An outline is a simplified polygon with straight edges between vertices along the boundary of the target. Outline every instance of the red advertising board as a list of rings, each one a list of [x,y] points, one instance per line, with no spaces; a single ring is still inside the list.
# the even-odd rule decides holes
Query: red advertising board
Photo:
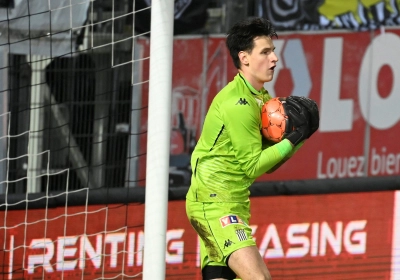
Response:
[[[400,112],[397,107],[400,102],[400,64],[397,59],[400,46],[400,29],[394,29],[363,32],[303,33],[290,33],[278,34],[279,38],[274,40],[277,55],[279,59],[273,81],[264,86],[273,96],[304,95],[316,100],[320,109],[320,128],[294,157],[273,174],[262,176],[259,181],[329,178],[346,178],[367,176],[387,176],[400,174],[400,146],[393,140],[400,136]],[[183,154],[190,155],[191,149],[199,136],[206,111],[215,94],[232,79],[237,72],[225,47],[225,37],[177,37],[174,42],[173,75],[173,132],[171,148],[171,154]],[[182,139],[182,127],[186,128]],[[183,117],[179,123],[179,116]]]
[[[261,254],[268,266],[274,279],[390,279],[393,226],[394,198],[395,192],[372,192],[364,193],[297,196],[258,197],[252,198],[252,216],[250,224],[253,228],[253,234]],[[3,252],[0,256],[1,272],[5,279],[99,279],[136,275],[140,280],[143,262],[144,237],[143,226],[144,205],[140,204],[94,206],[82,207],[74,206],[62,208],[22,210],[2,212],[0,222],[4,226],[0,232],[0,241],[3,247]],[[166,236],[166,279],[201,279],[198,257],[198,238],[186,218],[184,201],[169,201],[168,225]]]

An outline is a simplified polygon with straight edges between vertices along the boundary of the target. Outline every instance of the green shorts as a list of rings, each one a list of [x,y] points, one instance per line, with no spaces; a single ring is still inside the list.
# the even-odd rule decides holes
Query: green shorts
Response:
[[[248,224],[250,216],[250,202],[234,203],[218,202],[220,203],[195,202],[186,200],[186,212],[190,222],[200,238],[200,246],[201,268],[207,265],[220,266],[226,266],[226,260],[231,253],[241,248],[252,246],[256,245],[251,235],[252,231]]]

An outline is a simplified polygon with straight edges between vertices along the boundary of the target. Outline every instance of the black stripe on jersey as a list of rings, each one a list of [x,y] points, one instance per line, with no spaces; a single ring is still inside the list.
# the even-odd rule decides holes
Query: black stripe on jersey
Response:
[[[212,150],[216,143],[222,133],[224,129],[224,124],[221,128],[221,129],[218,134],[215,140],[213,145],[210,149],[209,151],[213,151]]]
[[[196,176],[197,167],[199,159],[198,157],[196,160],[196,162],[194,170],[194,176]]]
[[[249,91],[252,95],[256,96],[256,94],[254,94],[248,86],[246,80],[245,81],[244,76],[243,78],[241,74],[239,74],[240,77],[243,81],[245,85],[248,89]]]

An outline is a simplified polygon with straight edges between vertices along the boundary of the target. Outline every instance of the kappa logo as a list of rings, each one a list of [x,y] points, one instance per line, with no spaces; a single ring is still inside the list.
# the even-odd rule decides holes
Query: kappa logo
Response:
[[[239,216],[235,215],[227,215],[229,216],[225,216],[221,218],[220,217],[220,222],[222,227],[225,227],[232,224],[245,224]]]
[[[236,104],[234,105],[239,105],[237,104],[242,105],[249,105],[249,104],[245,98],[240,98]]]
[[[233,242],[229,239],[225,241],[224,244],[224,249],[232,245],[233,244],[235,243]]]

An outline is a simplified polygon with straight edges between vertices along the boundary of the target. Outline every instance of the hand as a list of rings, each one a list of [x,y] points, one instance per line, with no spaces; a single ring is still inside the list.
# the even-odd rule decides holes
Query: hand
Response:
[[[295,146],[304,140],[307,139],[310,134],[310,125],[309,121],[310,119],[310,115],[308,111],[305,107],[294,101],[290,99],[286,99],[286,101],[283,105],[286,113],[289,117],[289,121],[292,123],[294,130],[290,131],[286,131],[284,137],[287,139]]]
[[[286,100],[290,100],[294,102],[296,102],[307,108],[308,111],[310,115],[310,121],[309,119],[310,127],[310,132],[308,136],[306,137],[309,138],[319,127],[319,111],[317,103],[313,100],[309,98],[301,96],[290,96],[286,98]]]

